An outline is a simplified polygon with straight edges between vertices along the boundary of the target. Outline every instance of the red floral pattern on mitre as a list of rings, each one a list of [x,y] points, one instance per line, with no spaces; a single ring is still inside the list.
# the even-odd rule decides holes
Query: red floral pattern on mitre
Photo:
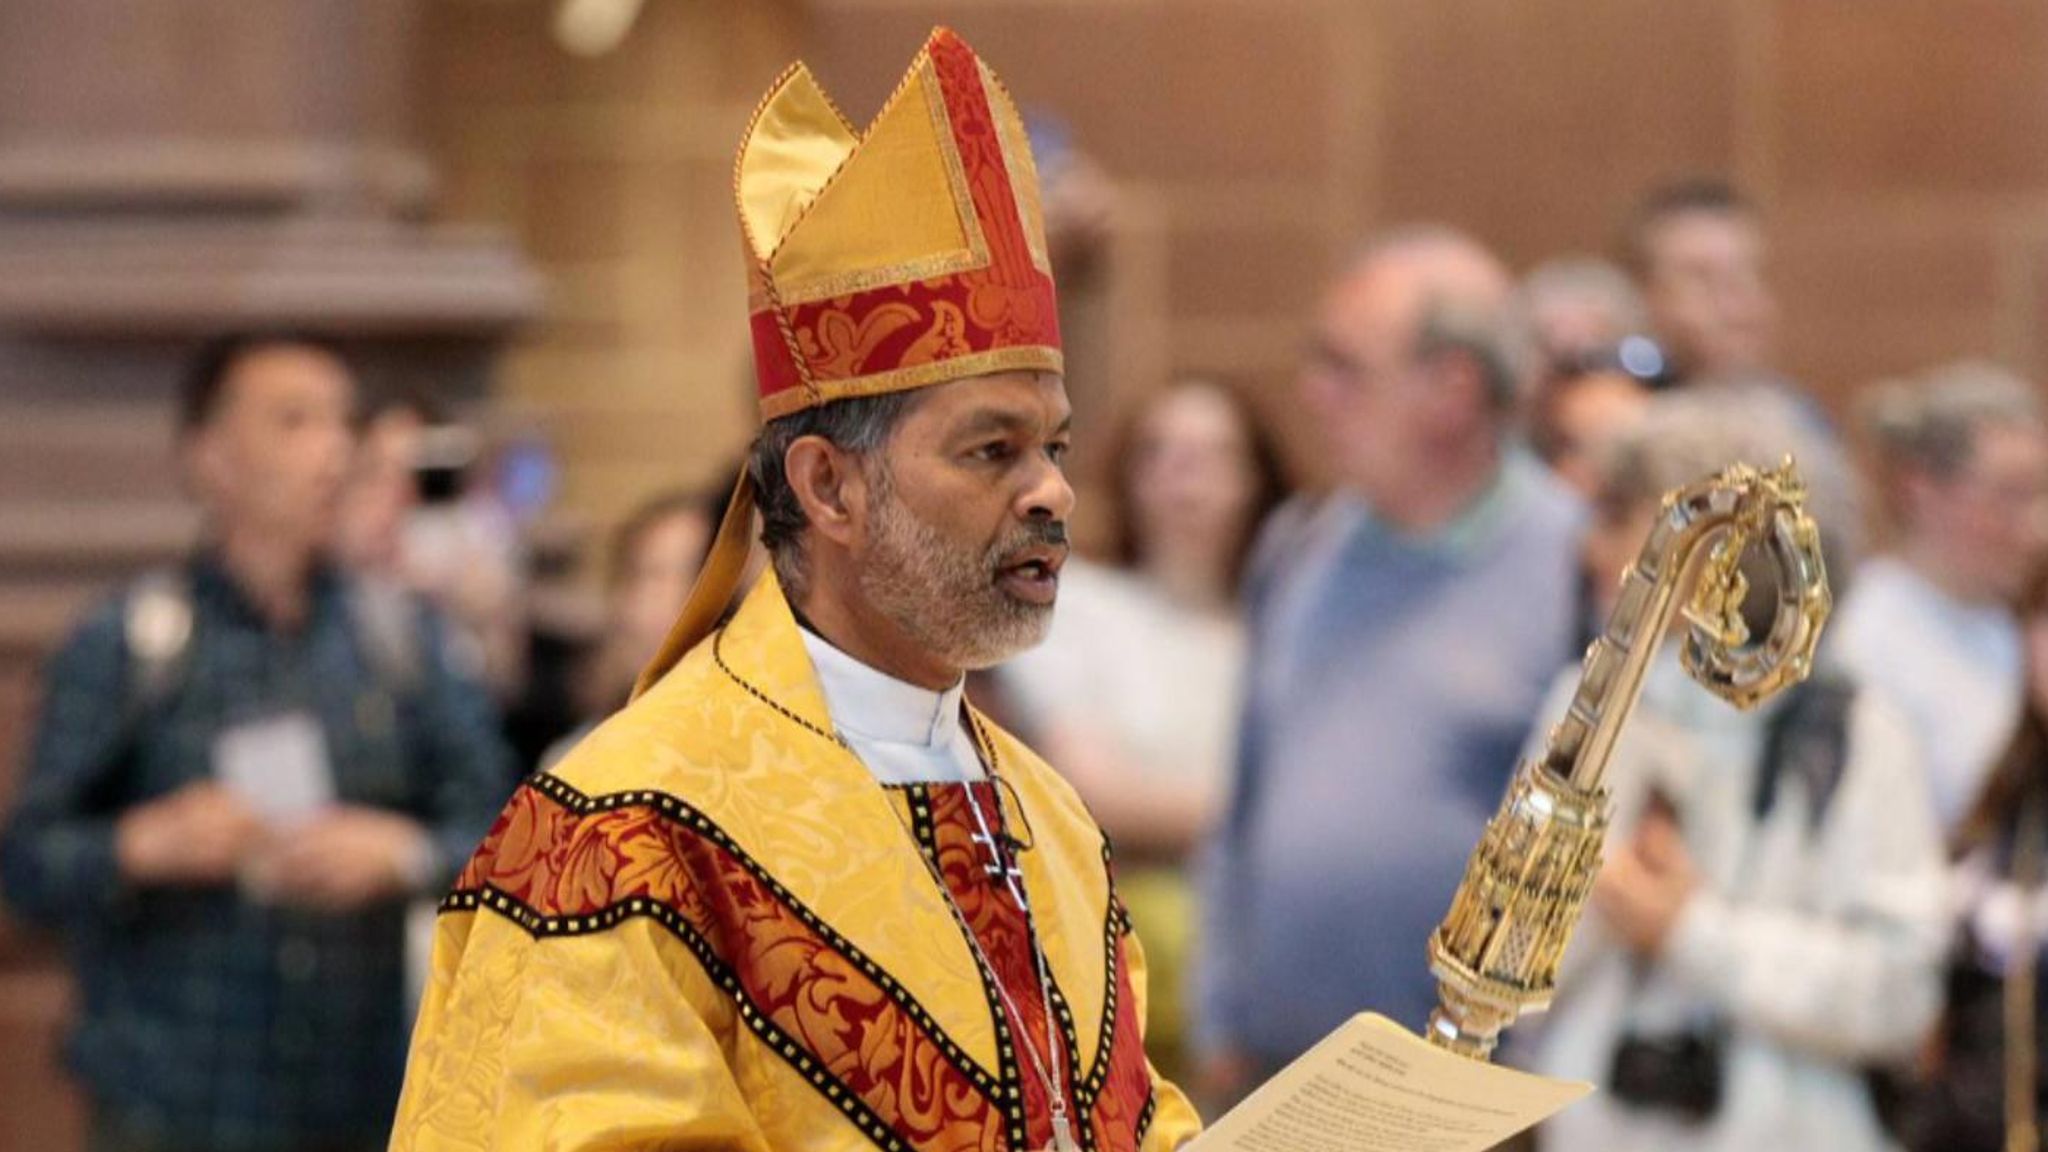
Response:
[[[1044,243],[1020,209],[1019,180],[1036,180],[1029,155],[1011,156],[1009,151],[1026,149],[1021,123],[1007,137],[997,118],[1017,115],[971,48],[952,31],[936,29],[911,74],[929,62],[946,132],[940,146],[957,158],[967,208],[987,251],[985,264],[816,300],[785,302],[765,259],[752,267],[754,305],[750,321],[763,414],[770,419],[831,399],[901,390],[1001,370],[1062,370],[1055,287],[1044,260]],[[868,269],[843,268],[837,272],[855,277]],[[861,162],[858,144],[846,165]]]

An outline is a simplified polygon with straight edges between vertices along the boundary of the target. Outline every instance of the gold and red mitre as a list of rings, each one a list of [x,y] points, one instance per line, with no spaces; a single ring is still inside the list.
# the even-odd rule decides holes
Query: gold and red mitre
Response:
[[[1000,371],[1064,371],[1055,299],[1036,172],[1022,119],[1003,84],[958,35],[942,26],[933,32],[867,133],[857,133],[801,63],[787,70],[762,101],[745,132],[736,163],[735,189],[749,272],[749,305],[762,419],[767,422],[831,401],[913,389]],[[743,477],[690,599],[635,690],[644,691],[714,629],[737,587],[752,544],[753,498]]]
[[[887,393],[1003,370],[1062,371],[1060,338],[1036,174],[1022,119],[1002,83],[951,29],[937,28],[865,135],[855,132],[801,63],[786,71],[765,98],[746,131],[736,164],[736,194],[748,258],[751,322],[763,418],[768,421],[830,400]]]

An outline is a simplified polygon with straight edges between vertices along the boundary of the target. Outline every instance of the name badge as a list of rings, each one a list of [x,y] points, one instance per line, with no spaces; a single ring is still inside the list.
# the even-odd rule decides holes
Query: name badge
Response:
[[[303,712],[289,712],[229,727],[215,738],[212,757],[215,776],[267,823],[282,825],[298,823],[328,808],[335,802],[336,790],[323,731],[313,716]]]

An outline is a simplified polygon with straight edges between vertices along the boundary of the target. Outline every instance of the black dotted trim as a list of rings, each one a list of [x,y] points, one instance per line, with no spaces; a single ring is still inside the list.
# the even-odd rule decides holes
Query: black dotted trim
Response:
[[[1078,1136],[1083,1148],[1092,1152],[1096,1144],[1094,1126],[1087,1121],[1092,1109],[1092,1097],[1084,1097],[1078,1071],[1080,1046],[1069,1004],[1048,961],[1045,975],[1051,1003],[1046,1007],[1053,1013],[1064,1049],[1061,1067],[1065,1070],[1068,1083],[1065,1087],[1075,1106]],[[993,782],[998,773],[995,746],[978,719],[971,717],[977,742],[988,761],[988,769]],[[996,816],[995,831],[1000,835],[1009,836],[1008,818],[1002,804],[1000,785],[991,783]],[[1035,917],[1027,908],[1025,916],[1027,932],[1037,938]],[[1022,1148],[1022,1130],[1012,1147]],[[1002,1011],[999,1001],[997,1008],[1000,1019]],[[970,792],[968,802],[974,802]]]
[[[1105,919],[1105,991],[1096,1062],[1084,1083],[1077,1090],[1091,1108],[1105,1087],[1115,1049],[1117,1012],[1119,1003],[1121,967],[1118,962],[1118,947],[1128,921],[1120,901],[1112,888],[1109,895],[1109,909]]]
[[[1134,1132],[1134,1147],[1142,1148],[1151,1123],[1154,1119],[1158,1102],[1158,1096],[1154,1087],[1148,1083],[1146,1099],[1138,1117]]]
[[[1104,1005],[1095,1064],[1085,1079],[1075,1080],[1079,1063],[1080,1044],[1071,1009],[1054,973],[1047,973],[1063,1043],[1077,1115],[1080,1141],[1091,1152],[1097,1144],[1095,1125],[1086,1121],[1093,1113],[1106,1084],[1117,1038],[1115,1024],[1119,998],[1118,941],[1134,931],[1127,909],[1115,891],[1112,862],[1113,850],[1107,835],[1103,834],[1102,854],[1108,898],[1105,920]],[[988,759],[991,778],[998,774],[995,748],[978,716],[970,714],[975,736]],[[1140,1145],[1157,1100],[1148,1084],[1147,1101],[1136,1130]],[[998,791],[997,814],[999,825],[1007,825]]]
[[[592,798],[552,774],[542,774],[527,785],[580,816],[634,806],[652,808],[670,821],[707,839],[732,856],[758,882],[796,915],[801,923],[885,992],[932,1040],[951,1063],[989,1099],[999,1104],[1000,1089],[1013,1077],[993,1077],[944,1032],[923,1005],[889,973],[820,918],[747,854],[725,831],[692,806],[666,793],[651,791],[613,793]],[[536,938],[601,931],[634,914],[647,914],[668,926],[671,920],[657,912],[630,912],[636,903],[646,908],[667,910],[659,901],[631,900],[581,917],[541,917],[536,913],[522,919],[487,901],[482,906],[501,912]],[[478,907],[478,893],[459,891],[442,900],[443,911],[472,910]],[[744,1008],[755,1013],[750,1001],[741,1001]]]
[[[919,849],[936,868],[939,864],[939,850],[930,789],[923,783],[902,786],[909,810],[912,833]]]
[[[452,894],[442,905],[467,910],[486,908],[515,923],[535,937],[580,935],[610,929],[630,917],[655,920],[685,944],[715,983],[734,1001],[739,1016],[766,1046],[776,1052],[865,1135],[885,1152],[909,1152],[906,1143],[856,1092],[826,1070],[803,1046],[753,1005],[735,971],[720,958],[709,941],[672,908],[660,902],[637,897],[584,917],[548,917],[492,886],[481,890]]]
[[[996,975],[990,967],[977,961],[976,968],[981,981],[997,1044],[1003,1087],[1003,1107],[1009,1144],[1014,1149],[1028,1148],[1028,1120],[1022,1085],[1023,1070],[1009,1016]],[[928,803],[924,815],[927,840],[934,873],[939,871],[935,826]],[[949,894],[942,894],[962,936],[971,937],[972,928],[961,916]],[[988,760],[993,774],[994,755],[992,746],[978,739],[979,749]],[[970,789],[965,795],[965,802],[972,805],[977,803]],[[997,811],[998,830],[1001,826],[1001,810],[998,796]],[[970,939],[968,946],[979,954],[979,944]],[[943,875],[936,875],[934,883],[943,883]]]
[[[1085,1080],[1076,1090],[1091,1111],[1106,1087],[1116,1047],[1121,967],[1118,962],[1118,943],[1133,930],[1128,911],[1115,890],[1111,847],[1105,838],[1102,852],[1108,896],[1104,935],[1105,990],[1096,1061]]]
[[[777,701],[736,673],[724,660],[722,654],[722,642],[724,634],[723,629],[713,634],[712,652],[715,663],[722,673],[757,700],[793,723],[843,749],[848,747],[843,739],[837,734],[812,723]]]
[[[998,1070],[1003,1089],[998,1106],[1003,1115],[1012,1147],[1023,1148],[1028,1137],[1022,1090],[1022,1066],[1018,1059],[1007,1012],[991,972],[977,961],[975,967],[983,988],[985,1002],[989,1008],[998,1055]],[[910,826],[917,849],[927,857],[933,872],[941,869],[930,787],[922,782],[900,786],[910,809]],[[971,927],[958,919],[949,897],[947,907],[962,933],[971,932]],[[975,803],[970,792],[966,802]]]
[[[1009,1026],[1008,1015],[992,972],[983,971],[981,975],[997,1048],[1000,1091],[992,1099],[1006,1116],[1010,1147],[1025,1149],[1028,1141],[1020,1065]],[[713,634],[712,653],[716,666],[734,684],[784,718],[840,748],[851,750],[840,735],[813,724],[738,674],[722,657],[723,630]],[[912,831],[921,851],[927,851],[936,868],[936,842],[927,793],[915,787],[906,790],[912,799]],[[1006,822],[1000,795],[1000,767],[997,752],[978,715],[968,709],[968,719],[992,782],[997,785],[996,806],[999,826]],[[1069,1010],[1055,980],[1048,974],[1066,1048],[1070,1082],[1080,1049]],[[985,1073],[961,1052],[956,1062],[987,1092]],[[779,886],[734,847],[734,851],[763,882],[779,892]],[[852,947],[820,924],[817,929],[852,958]],[[959,1049],[931,1023],[926,1029],[948,1049],[949,1056]],[[1093,1149],[1093,1126],[1084,1121],[1080,1126],[1083,1145]],[[959,921],[960,932],[971,934],[971,926]],[[919,823],[919,798],[923,798],[922,828]],[[1112,990],[1115,970],[1113,956],[1110,969]],[[906,1011],[916,1004],[904,996]],[[1035,927],[1027,921],[1027,929],[1035,934]]]
[[[1068,1070],[1069,1090],[1075,1107],[1078,1139],[1084,1149],[1093,1150],[1096,1145],[1095,1125],[1087,1121],[1094,1111],[1095,1096],[1085,1091],[1085,1082],[1079,1079],[1080,1045],[1071,1010],[1055,976],[1049,975],[1048,980],[1060,1034],[1066,1051],[1063,1067]]]
[[[1128,909],[1116,891],[1112,848],[1105,835],[1102,854],[1109,891],[1110,912],[1112,929],[1122,936],[1130,936],[1134,931],[1134,924],[1129,914]]]
[[[980,971],[985,1001],[990,1013],[998,1066],[994,1082],[934,1025],[927,1028],[951,1053],[960,1052],[957,1062],[1004,1116],[1012,1148],[1023,1149],[1027,1143],[1025,1104],[1021,1088],[1022,1073],[1008,1025],[1008,1017],[992,973]],[[738,674],[722,657],[723,632],[714,633],[712,647],[714,662],[721,672],[742,690],[784,718],[849,753],[851,749],[839,735],[811,723]],[[975,733],[993,776],[995,769],[994,747],[986,739],[976,722]],[[960,931],[971,934],[971,928],[954,914]],[[930,824],[929,804],[927,799],[925,821]],[[936,851],[932,858],[936,868]]]

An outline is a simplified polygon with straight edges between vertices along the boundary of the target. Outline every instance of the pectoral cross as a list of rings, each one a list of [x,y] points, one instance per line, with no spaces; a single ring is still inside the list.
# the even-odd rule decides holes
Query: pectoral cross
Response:
[[[1064,1112],[1055,1112],[1052,1117],[1053,1143],[1043,1152],[1080,1152],[1080,1148],[1074,1137],[1068,1117]]]
[[[989,859],[983,866],[985,872],[991,880],[1001,879],[1015,894],[1018,890],[1016,881],[1021,875],[1014,856],[1007,853],[1001,837],[993,834],[975,833],[970,838],[972,842],[985,848]]]

